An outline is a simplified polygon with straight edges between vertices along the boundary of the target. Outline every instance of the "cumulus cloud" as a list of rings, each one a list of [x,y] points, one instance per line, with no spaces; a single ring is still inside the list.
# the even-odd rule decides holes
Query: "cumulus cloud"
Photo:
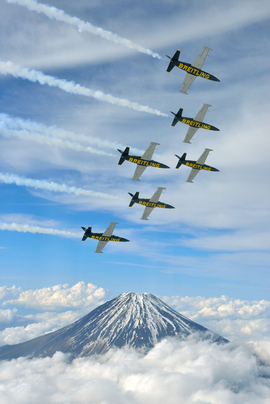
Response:
[[[16,287],[14,284],[12,287],[2,286],[0,288],[0,300],[4,298],[10,298],[12,296],[17,296],[22,292],[22,288],[20,287]]]
[[[20,288],[13,287],[11,288],[4,287],[0,288],[0,297],[4,300],[2,306],[13,305],[19,308],[13,307],[12,309],[0,310],[0,346],[20,343],[57,330],[74,322],[92,310],[97,306],[103,303],[107,291],[90,283],[79,282],[71,287],[67,284],[61,285],[61,284],[46,288],[24,291]],[[18,310],[23,308],[38,310],[38,312],[24,315],[17,314]]]
[[[268,366],[259,366],[254,353],[261,359],[260,353],[266,350],[269,358],[270,344],[265,341],[261,341],[249,346],[235,346],[231,344],[220,346],[191,338],[180,342],[175,339],[165,340],[158,344],[145,356],[133,350],[126,349],[118,350],[111,350],[103,356],[74,359],[71,363],[69,355],[58,352],[52,358],[34,359],[21,358],[10,361],[1,361],[0,366],[0,378],[1,382],[0,399],[3,404],[10,404],[34,402],[38,403],[77,404],[107,403],[136,404],[162,403],[177,404],[207,404],[211,403],[228,404],[265,404],[269,403],[270,387],[269,380],[265,376],[270,375]],[[265,360],[267,355],[263,354]]]
[[[56,310],[62,308],[71,308],[88,307],[93,306],[99,302],[104,298],[106,292],[103,288],[99,288],[91,283],[86,284],[85,282],[81,281],[69,288],[67,284],[61,285],[61,284],[50,287],[40,289],[23,291],[20,294],[17,299],[5,301],[2,305],[13,304],[22,305],[28,308],[32,308],[44,310]]]
[[[260,335],[269,335],[270,331],[270,301],[263,300],[257,301],[251,301],[231,298],[227,296],[208,298],[199,296],[195,297],[187,297],[175,296],[169,297],[165,296],[161,299],[173,307],[184,315],[196,322],[197,322],[231,340],[238,338],[243,338],[254,337]]]

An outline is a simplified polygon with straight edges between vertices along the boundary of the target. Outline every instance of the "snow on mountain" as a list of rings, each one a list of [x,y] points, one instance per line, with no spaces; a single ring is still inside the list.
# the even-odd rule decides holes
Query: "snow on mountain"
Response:
[[[105,353],[110,348],[114,346],[119,348],[126,346],[148,350],[165,337],[177,337],[182,339],[195,332],[199,333],[201,339],[210,339],[214,342],[222,343],[228,341],[217,334],[190,320],[170,307],[154,295],[145,293],[141,294],[130,292],[119,296],[98,307],[85,316],[74,323],[59,330],[20,344],[3,346],[0,350],[0,359],[9,359],[21,356],[39,357],[52,356],[56,351],[69,352],[74,357]]]

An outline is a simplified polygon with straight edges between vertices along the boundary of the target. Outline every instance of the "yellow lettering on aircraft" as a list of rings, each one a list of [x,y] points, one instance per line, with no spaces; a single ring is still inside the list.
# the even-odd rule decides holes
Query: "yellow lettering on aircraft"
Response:
[[[194,75],[203,77],[204,78],[209,79],[210,75],[210,74],[207,73],[187,65],[182,63],[179,63],[178,67],[183,70],[184,70],[189,73]]]

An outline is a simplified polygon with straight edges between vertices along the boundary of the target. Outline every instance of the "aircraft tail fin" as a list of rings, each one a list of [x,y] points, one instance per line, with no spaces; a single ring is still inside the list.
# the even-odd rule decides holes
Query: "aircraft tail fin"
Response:
[[[85,232],[82,238],[82,241],[84,241],[89,237],[91,236],[92,231],[92,227],[88,227],[88,229],[84,228],[86,227],[81,227],[84,231]],[[87,231],[87,236],[86,234]]]
[[[177,169],[183,164],[186,159],[186,157],[187,153],[182,153],[184,154],[180,157],[177,155],[175,155],[179,160],[176,166],[176,170]]]
[[[117,149],[121,154],[121,156],[119,160],[118,165],[124,164],[122,163],[124,162],[126,158],[123,156],[128,156],[129,154],[129,152],[130,148],[128,147],[126,147],[124,151],[123,151],[119,149]]]
[[[182,117],[183,108],[180,108],[176,115],[178,116],[176,117]]]
[[[134,195],[130,193],[129,194],[132,198],[130,203],[129,206],[130,207],[132,207],[136,201],[136,198],[137,200],[139,196],[139,192],[136,192]]]
[[[178,114],[176,114],[171,111],[172,114],[175,115],[175,118],[174,118],[172,123],[171,126],[175,126],[179,120],[179,118],[183,117],[182,116],[183,108],[180,108],[178,112],[176,113]]]
[[[175,67],[176,63],[177,62],[179,61],[180,51],[181,50],[177,50],[173,56],[172,58],[167,55],[166,55],[170,60],[171,58],[171,60],[168,66],[167,71],[168,72],[169,72]]]

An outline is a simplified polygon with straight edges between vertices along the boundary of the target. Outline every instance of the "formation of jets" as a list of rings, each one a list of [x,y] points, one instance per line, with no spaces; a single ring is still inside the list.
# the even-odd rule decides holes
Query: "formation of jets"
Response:
[[[192,64],[180,61],[179,62],[180,50],[176,51],[173,57],[166,55],[170,60],[167,70],[169,73],[175,66],[187,72],[179,92],[187,94],[187,90],[194,81],[196,77],[201,77],[208,80],[219,82],[220,80],[214,76],[202,70],[203,65],[207,55],[212,49],[205,46]],[[167,169],[171,167],[151,159],[156,147],[160,143],[150,142],[150,144],[142,156],[130,155],[130,147],[126,147],[124,151],[117,149],[122,154],[117,165],[121,165],[126,161],[136,164],[136,168],[132,180],[139,181],[141,176],[147,167],[162,168]],[[180,108],[177,113],[171,112],[174,116],[173,121],[171,126],[174,127],[179,121],[189,126],[187,133],[183,141],[185,143],[190,143],[198,129],[202,129],[214,131],[219,131],[218,128],[203,121],[207,111],[211,105],[204,103],[197,115],[193,118],[183,116],[183,108]],[[174,206],[164,203],[159,200],[164,187],[158,187],[151,198],[139,198],[139,190],[134,194],[127,192],[132,197],[128,207],[132,207],[135,203],[144,207],[144,209],[141,220],[148,220],[149,215],[155,208],[174,209]],[[175,154],[178,159],[176,170],[182,165],[192,168],[186,182],[193,183],[193,180],[201,170],[218,172],[218,169],[205,164],[206,159],[212,149],[206,148],[197,160],[186,160],[187,152],[183,153],[181,157]],[[125,238],[116,236],[112,234],[117,223],[113,221],[103,233],[92,233],[92,227],[82,227],[84,234],[81,241],[85,241],[88,238],[99,240],[96,248],[95,253],[102,253],[102,250],[109,241],[122,242],[129,242]]]

